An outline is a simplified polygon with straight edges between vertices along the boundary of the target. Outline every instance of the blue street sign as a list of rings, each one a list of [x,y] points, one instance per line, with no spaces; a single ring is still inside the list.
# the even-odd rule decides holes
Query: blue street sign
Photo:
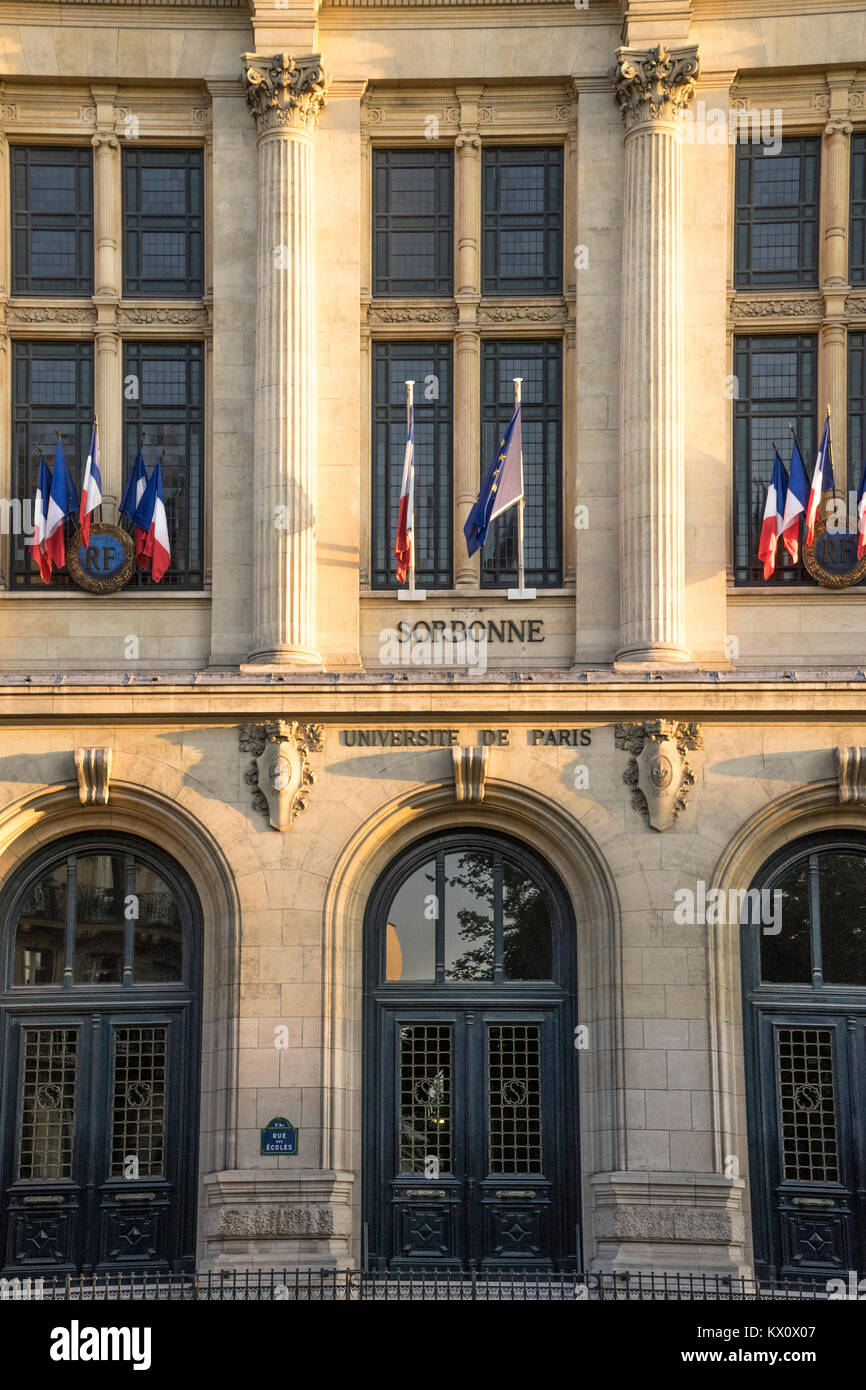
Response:
[[[282,1117],[273,1118],[261,1131],[261,1154],[293,1155],[297,1153],[297,1130],[289,1121]]]

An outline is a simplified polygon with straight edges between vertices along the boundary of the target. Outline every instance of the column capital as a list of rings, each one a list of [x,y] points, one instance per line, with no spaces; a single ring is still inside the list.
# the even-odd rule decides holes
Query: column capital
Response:
[[[853,123],[845,119],[835,118],[828,121],[823,132],[826,137],[841,136],[849,136],[853,131]]]
[[[669,49],[661,44],[651,49],[621,48],[617,50],[617,62],[614,74],[615,97],[623,115],[627,132],[640,124],[675,120],[687,106],[694,92],[699,70],[698,46]]]
[[[294,58],[284,52],[270,56],[243,54],[248,104],[254,117],[259,135],[274,131],[294,129],[313,133],[321,109],[325,102],[325,81],[320,55],[314,54]]]

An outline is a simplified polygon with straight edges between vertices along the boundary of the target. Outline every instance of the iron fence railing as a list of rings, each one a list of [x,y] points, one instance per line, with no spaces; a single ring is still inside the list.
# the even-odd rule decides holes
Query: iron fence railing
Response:
[[[525,1270],[472,1272],[428,1269],[390,1271],[296,1270],[214,1271],[180,1275],[135,1273],[38,1277],[0,1280],[0,1300],[67,1301],[424,1301],[712,1301],[827,1300],[830,1296],[827,1279],[801,1279],[794,1282],[763,1281],[723,1274],[630,1272],[578,1274],[529,1272]]]

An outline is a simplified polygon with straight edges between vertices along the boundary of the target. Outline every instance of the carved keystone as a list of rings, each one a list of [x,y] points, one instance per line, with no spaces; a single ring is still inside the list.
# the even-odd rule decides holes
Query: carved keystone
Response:
[[[854,746],[844,747],[840,746],[835,749],[836,770],[838,779],[838,799],[840,803],[866,801],[866,748]]]
[[[299,811],[305,809],[310,789],[317,779],[309,763],[309,753],[323,750],[323,733],[321,725],[301,725],[296,721],[277,720],[261,725],[242,725],[240,731],[240,748],[253,753],[253,760],[244,780],[256,789],[253,796],[254,807],[268,816],[271,827],[281,832],[289,829]]]
[[[670,828],[685,805],[695,778],[686,756],[687,751],[702,747],[702,734],[699,724],[657,719],[637,724],[617,724],[615,730],[616,746],[633,754],[622,780],[633,787],[632,805],[648,818],[651,826],[661,832]]]
[[[109,800],[109,789],[113,752],[112,748],[79,748],[74,751],[74,759],[78,781],[80,802],[84,805],[100,803],[107,804]]]
[[[452,751],[455,785],[455,796],[457,801],[481,802],[484,798],[489,749],[486,747],[453,747]]]

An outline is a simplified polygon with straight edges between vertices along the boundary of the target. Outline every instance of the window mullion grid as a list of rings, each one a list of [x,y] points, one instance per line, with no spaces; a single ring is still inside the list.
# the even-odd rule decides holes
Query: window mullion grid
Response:
[[[493,886],[494,890],[494,947],[493,976],[495,985],[504,981],[504,932],[503,909],[503,861],[501,852],[495,852],[494,859]]]
[[[807,467],[814,454],[817,411],[817,335],[772,334],[768,335],[737,335],[734,340],[734,375],[739,384],[739,394],[734,400],[734,573],[736,583],[768,586],[795,582],[815,585],[800,556],[796,566],[787,562],[787,552],[782,550],[774,578],[765,582],[757,553],[762,516],[772,465],[772,442],[784,452],[789,438],[788,420],[794,424]],[[760,389],[755,356],[796,352],[796,395],[774,395]],[[759,474],[755,454],[762,452],[763,471]]]
[[[435,984],[441,986],[445,981],[445,850],[439,850],[436,855],[435,866],[435,905],[436,909],[435,954]]]
[[[811,933],[812,985],[820,987],[823,983],[820,906],[820,869],[819,856],[813,852],[809,857],[810,935]]]
[[[63,982],[64,988],[71,988],[74,980],[74,959],[77,889],[77,859],[75,855],[69,855],[67,865],[66,919],[65,926],[65,960]]]
[[[124,953],[122,983],[124,987],[129,987],[133,982],[134,935],[139,913],[139,902],[135,895],[135,862],[132,854],[124,854],[124,879],[125,883],[124,906]],[[131,906],[132,912],[128,911]]]

